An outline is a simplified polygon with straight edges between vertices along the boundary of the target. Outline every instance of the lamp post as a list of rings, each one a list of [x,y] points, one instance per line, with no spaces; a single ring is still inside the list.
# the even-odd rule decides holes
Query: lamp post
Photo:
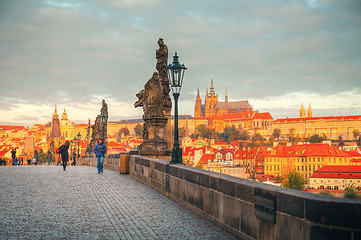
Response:
[[[107,118],[107,116],[103,111],[100,116],[101,121],[103,130],[102,137],[104,144],[105,142],[104,134],[105,132],[105,126]]]
[[[79,159],[80,154],[79,156],[79,144],[81,139],[81,135],[79,131],[77,135],[78,145],[78,152],[77,156]]]
[[[171,87],[173,94],[173,96],[175,101],[174,120],[175,118],[174,129],[174,141],[172,153],[172,159],[170,163],[176,164],[181,163],[182,163],[182,151],[179,145],[178,121],[178,99],[180,95],[180,91],[182,86],[184,74],[186,69],[188,69],[183,65],[185,64],[180,64],[178,59],[177,52],[173,57],[173,62],[167,66],[168,73]]]

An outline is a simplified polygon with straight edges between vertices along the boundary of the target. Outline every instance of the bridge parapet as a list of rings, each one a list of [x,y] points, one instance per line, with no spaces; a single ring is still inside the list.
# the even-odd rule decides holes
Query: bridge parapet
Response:
[[[193,212],[243,239],[348,239],[352,240],[361,239],[361,201],[350,199],[341,199],[283,188],[247,180],[177,164],[173,165],[165,161],[134,155],[130,156],[129,171],[131,177],[153,188]]]
[[[117,154],[105,154],[103,162],[103,166],[105,169],[116,170],[114,171],[119,171],[121,170],[120,159],[123,157],[128,157],[129,159],[129,154],[127,153],[119,153]],[[78,159],[77,164],[79,165],[88,166],[97,167],[97,163],[96,159],[95,154],[85,154],[85,155]]]

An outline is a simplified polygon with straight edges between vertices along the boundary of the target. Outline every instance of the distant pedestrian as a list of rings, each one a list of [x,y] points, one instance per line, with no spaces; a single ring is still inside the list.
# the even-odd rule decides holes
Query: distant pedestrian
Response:
[[[33,157],[32,162],[32,164],[37,165],[37,161],[35,157]]]
[[[99,139],[97,144],[94,149],[94,153],[96,154],[97,163],[97,167],[98,173],[102,173],[103,171],[103,162],[104,156],[107,150],[106,146],[103,144],[103,140],[101,139]]]
[[[72,152],[73,157],[73,161],[72,165],[75,166],[76,166],[76,159],[77,155],[76,150],[73,150],[73,154]]]
[[[66,166],[69,158],[68,152],[69,146],[70,145],[69,141],[67,141],[60,147],[59,148],[59,154],[60,154],[62,159],[62,163],[64,171],[66,170]]]
[[[31,159],[28,158],[27,160],[27,164],[30,165],[31,165]]]
[[[15,165],[16,163],[16,148],[13,148],[12,152],[11,150],[12,158],[12,165]]]

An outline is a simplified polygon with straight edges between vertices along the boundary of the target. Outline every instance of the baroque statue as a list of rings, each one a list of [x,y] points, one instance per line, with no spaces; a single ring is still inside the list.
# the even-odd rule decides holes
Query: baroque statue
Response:
[[[100,116],[103,112],[107,117],[106,118],[104,129],[104,138],[106,139],[103,139],[104,144],[107,144],[107,132],[108,112],[108,107],[105,101],[106,100],[102,100],[102,107],[100,111],[100,114],[98,114],[93,125],[91,126],[92,130],[91,139],[88,144],[86,151],[86,153],[90,154],[93,153],[94,148],[100,138],[102,138],[103,134],[103,126],[101,122]],[[89,123],[90,125],[90,121],[89,119]]]
[[[135,102],[134,107],[143,107],[143,118],[144,122],[143,129],[143,143],[138,148],[141,155],[168,156],[170,152],[166,137],[169,133],[167,127],[170,115],[172,104],[169,94],[170,90],[169,85],[169,81],[167,73],[168,49],[161,37],[158,41],[159,48],[156,52],[156,57],[157,61],[156,66],[157,72],[154,72],[151,78],[146,83],[141,91],[136,94],[138,100]]]

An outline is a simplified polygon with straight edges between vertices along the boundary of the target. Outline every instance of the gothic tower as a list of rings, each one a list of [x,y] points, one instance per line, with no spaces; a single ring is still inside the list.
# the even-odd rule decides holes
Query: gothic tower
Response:
[[[313,116],[313,114],[310,103],[309,102],[309,107],[307,112],[307,116],[308,118],[312,118]]]
[[[227,104],[228,102],[228,97],[227,86],[226,88],[225,101]]]
[[[199,92],[199,87],[198,87],[196,100],[194,112],[194,117],[197,118],[201,117],[203,116],[202,111],[202,104]]]
[[[60,138],[60,129],[59,114],[58,116],[56,106],[55,104],[55,109],[52,119],[52,123],[51,127],[52,127],[51,137],[56,138]]]
[[[303,102],[299,111],[299,118],[305,118],[306,117],[306,113],[305,108],[304,109]]]
[[[205,117],[210,117],[217,114],[216,113],[215,106],[218,101],[218,94],[215,93],[213,83],[213,74],[211,78],[211,83],[210,92],[207,94],[205,102]]]

